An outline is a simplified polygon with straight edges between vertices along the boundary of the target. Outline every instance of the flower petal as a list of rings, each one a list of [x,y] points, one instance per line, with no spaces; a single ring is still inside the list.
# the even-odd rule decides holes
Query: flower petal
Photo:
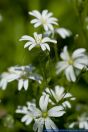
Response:
[[[41,18],[41,15],[39,11],[35,10],[31,11],[33,12],[29,12],[29,14],[39,19]]]
[[[75,82],[76,81],[76,77],[74,71],[73,66],[70,65],[65,71],[65,75],[66,75],[68,81],[72,81]]]
[[[0,82],[0,86],[4,91],[6,88],[8,83],[6,79],[2,79]]]
[[[32,41],[30,42],[35,42],[35,40],[33,39],[34,38],[27,35],[25,35],[21,37],[20,41],[27,40]]]
[[[43,10],[42,12],[42,16],[43,18],[46,17],[46,16],[48,12],[48,10]]]
[[[51,117],[58,117],[62,116],[65,112],[63,107],[61,106],[56,106],[52,108],[48,111],[48,115]]]
[[[24,80],[24,89],[27,90],[28,88],[28,79],[26,80]]]
[[[67,48],[67,47],[66,45],[63,49],[63,51],[60,55],[60,56],[63,60],[67,60],[66,61],[70,59],[69,54]]]
[[[38,22],[34,24],[35,29],[36,28],[42,24],[39,22]]]
[[[57,96],[62,96],[64,92],[64,88],[60,86],[56,85],[58,86],[55,86],[55,92]]]
[[[18,90],[21,90],[23,86],[23,79],[20,79],[18,82]]]
[[[24,46],[24,48],[26,48],[32,44],[32,42],[27,42]]]
[[[43,37],[42,43],[48,42],[57,43],[57,41],[55,40],[53,40],[47,37],[45,37],[44,39]]]
[[[53,131],[51,129],[55,130],[59,130],[58,129],[54,123],[50,118],[46,118],[45,121],[45,125],[47,132],[49,130]]]
[[[48,104],[49,100],[49,95],[45,95],[41,96],[39,101],[39,105],[42,111],[46,111],[47,109]]]
[[[34,19],[30,21],[32,22],[30,23],[36,23],[40,20],[36,19]]]
[[[53,28],[52,24],[48,24],[49,29],[53,32],[54,30],[54,26]],[[54,22],[50,21],[52,22],[50,23],[56,23]]]
[[[29,51],[37,45],[33,44],[30,46],[29,45],[29,49],[28,47]]]
[[[22,116],[24,117],[20,120],[23,122],[25,122],[26,125],[29,125],[32,121],[33,119],[31,115],[30,114],[28,115]]]
[[[48,51],[50,51],[50,48],[48,44],[47,43],[43,43],[45,44],[41,44],[45,46]]]
[[[57,63],[56,68],[56,73],[59,74],[68,67],[68,63],[65,61],[61,61]]]
[[[87,49],[82,48],[78,48],[80,49],[75,50],[72,55],[72,58],[75,58],[83,56],[86,50]]]
[[[67,36],[68,37],[72,34],[71,31],[68,30],[64,28],[60,28],[56,29],[56,31],[64,40]]]
[[[33,126],[33,130],[39,132],[42,132],[43,130],[44,123],[44,119],[42,118],[38,118],[40,119],[36,119],[35,122]],[[39,131],[37,131],[37,130],[38,130]]]
[[[85,67],[85,65],[78,63],[74,63],[74,67],[81,70]]]
[[[66,101],[62,103],[63,107],[66,107],[71,108],[71,105],[69,101]]]
[[[45,51],[46,49],[45,45],[44,44],[40,44],[42,50]]]

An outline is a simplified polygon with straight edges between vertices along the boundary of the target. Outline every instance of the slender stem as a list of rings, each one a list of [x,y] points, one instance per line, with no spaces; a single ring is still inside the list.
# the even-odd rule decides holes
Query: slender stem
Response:
[[[85,37],[85,41],[86,45],[88,41],[87,33],[85,29],[84,28],[84,24],[85,18],[87,14],[87,13],[86,9],[87,11],[88,1],[86,0],[85,3],[85,7],[83,11],[81,12],[77,9],[79,9],[79,5],[78,0],[75,0],[74,2],[75,6],[74,6],[78,17],[79,19],[81,30],[83,34],[84,39]]]
[[[55,54],[56,62],[58,62],[58,56],[57,45],[55,44],[54,48]]]
[[[54,45],[54,50],[55,54],[56,62],[58,61],[58,53],[57,48],[57,44]],[[52,32],[52,37],[51,35],[52,39],[55,39],[55,34],[56,33]]]

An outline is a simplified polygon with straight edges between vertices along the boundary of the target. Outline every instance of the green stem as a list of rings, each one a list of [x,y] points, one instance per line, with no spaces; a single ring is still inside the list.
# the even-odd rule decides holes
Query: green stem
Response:
[[[87,15],[87,11],[88,1],[86,0],[84,1],[86,2],[81,4],[84,4],[84,8],[83,11],[80,12],[78,9],[79,9],[79,4],[78,0],[75,0],[74,4],[75,6],[74,5],[77,16],[79,19],[81,30],[83,34],[84,40],[85,38],[85,42],[87,45],[88,39],[86,29],[84,29],[84,26],[85,18]]]

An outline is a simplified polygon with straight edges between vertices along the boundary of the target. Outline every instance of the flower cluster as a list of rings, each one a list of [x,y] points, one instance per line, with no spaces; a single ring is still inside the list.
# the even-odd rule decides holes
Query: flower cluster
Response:
[[[56,45],[57,41],[49,37],[49,34],[53,34],[57,33],[58,34],[64,39],[67,37],[68,37],[72,34],[71,31],[68,30],[64,28],[56,28],[55,30],[53,25],[58,25],[57,20],[58,19],[51,16],[54,14],[50,13],[52,12],[48,13],[48,10],[41,11],[43,12],[41,14],[39,11],[35,10],[31,11],[33,12],[29,12],[29,15],[31,15],[35,17],[35,19],[31,20],[31,23],[35,25],[34,26],[35,28],[40,26],[41,24],[44,28],[45,32],[46,33],[42,34],[38,34],[37,32],[34,32],[33,36],[35,37],[28,36],[30,35],[25,35],[20,38],[20,41],[28,41],[24,46],[24,48],[27,48],[28,46],[29,51],[33,49],[35,47],[42,47],[40,48],[44,51],[46,50],[50,51],[50,48],[49,43],[55,43]],[[44,34],[45,34],[47,34],[47,37],[44,37]]]
[[[16,109],[16,113],[24,114],[24,115],[21,120],[21,121],[26,123],[26,125],[28,125],[34,120],[35,122],[33,128],[34,131],[42,132],[45,125],[46,130],[51,129],[55,129],[53,130],[57,129],[56,125],[54,123],[51,119],[51,118],[56,117],[60,117],[64,115],[65,111],[63,106],[59,105],[60,106],[56,106],[49,108],[48,109],[49,100],[49,96],[47,95],[42,95],[40,98],[39,103],[39,107],[41,108],[37,108],[36,105],[37,104],[33,104],[29,102],[27,104],[27,108],[26,106],[22,107],[19,106],[17,110]]]
[[[66,111],[65,110],[66,107],[71,108],[71,105],[69,101],[67,100],[71,99],[69,100],[73,100],[75,99],[71,94],[67,92],[66,94],[64,90],[64,88],[60,86],[55,86],[55,90],[54,90],[47,88],[45,90],[42,94],[42,96],[40,97],[39,104],[40,109],[36,107],[36,103],[27,102],[27,107],[25,106],[22,107],[20,106],[19,105],[16,111],[16,113],[24,114],[24,115],[21,120],[23,123],[24,121],[26,125],[28,125],[34,120],[35,122],[33,128],[34,131],[37,131],[38,128],[38,132],[42,132],[44,127],[44,125],[47,130],[50,129],[54,129],[52,130],[58,129],[57,127],[51,119],[51,118],[56,117],[58,117],[63,116]],[[62,103],[59,102],[61,101]]]
[[[40,89],[41,97],[39,93],[38,98],[34,97],[36,101],[32,102],[27,102],[27,106],[18,106],[16,113],[20,114],[24,114],[21,120],[21,122],[25,122],[26,125],[28,125],[32,122],[34,122],[33,129],[35,131],[42,132],[44,128],[48,131],[48,129],[52,129],[53,130],[58,129],[58,128],[53,121],[53,118],[59,117],[63,116],[66,112],[67,109],[72,107],[70,102],[76,99],[72,95],[68,89],[67,90],[62,86],[57,85],[53,88],[48,88],[53,84],[48,84],[48,80],[53,79],[51,78],[47,79],[49,77],[47,77],[46,81],[47,87],[44,82],[42,86],[47,88],[43,89],[39,84]],[[44,31],[40,33],[34,32],[32,37],[28,35],[23,36],[18,40],[23,41],[27,41],[24,46],[24,48],[28,48],[30,52],[33,48],[35,48],[40,47],[42,51],[46,51],[51,52],[51,46],[50,42],[51,43],[57,44],[56,46],[58,47],[56,36],[59,34],[62,38],[63,39],[72,35],[71,31],[62,27],[60,28],[54,28],[54,26],[58,26],[58,23],[57,18],[53,17],[53,14],[48,12],[48,10],[44,10],[40,13],[39,11],[35,10],[32,11],[28,14],[31,15],[36,18],[34,18],[31,22],[34,26],[36,28],[40,26],[42,26],[44,30]],[[70,81],[75,82],[80,74],[82,70],[86,68],[88,71],[88,56],[86,53],[86,49],[84,48],[80,48],[76,49],[71,56],[68,51],[67,46],[64,46],[63,50],[60,54],[61,60],[55,63],[56,66],[54,70],[55,70],[55,77],[62,72],[64,72],[65,75],[68,81],[66,82]],[[18,81],[18,88],[19,92],[23,87],[26,91],[27,90],[29,86],[29,80],[33,80],[38,82],[40,84],[42,83],[43,77],[36,73],[35,71],[35,67],[31,65],[28,65],[24,66],[15,66],[8,68],[8,71],[1,74],[0,77],[0,88],[4,90],[5,89],[6,89],[8,83],[13,81],[16,80]],[[77,122],[73,122],[69,127],[71,128],[75,126],[75,124],[79,125],[79,128],[83,128],[88,129],[88,118],[87,118],[83,116],[79,118]],[[55,46],[56,52],[55,50],[56,57],[58,57],[57,50]],[[48,61],[45,63],[50,67],[50,63],[47,63]],[[38,106],[37,100],[39,101],[39,105]],[[56,81],[54,84],[58,84]],[[49,59],[51,59],[50,57],[49,55]],[[45,72],[44,70],[43,68],[43,72]],[[47,67],[49,67],[48,66],[44,66]]]

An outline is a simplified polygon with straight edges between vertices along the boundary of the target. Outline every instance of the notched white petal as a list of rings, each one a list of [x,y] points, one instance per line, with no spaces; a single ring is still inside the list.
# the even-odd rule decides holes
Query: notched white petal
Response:
[[[22,79],[21,78],[18,82],[18,90],[21,90],[23,86],[23,82],[24,83]]]
[[[41,96],[39,101],[39,105],[42,111],[46,111],[47,109],[48,104],[49,100],[49,96],[47,95],[43,96],[45,95]]]

